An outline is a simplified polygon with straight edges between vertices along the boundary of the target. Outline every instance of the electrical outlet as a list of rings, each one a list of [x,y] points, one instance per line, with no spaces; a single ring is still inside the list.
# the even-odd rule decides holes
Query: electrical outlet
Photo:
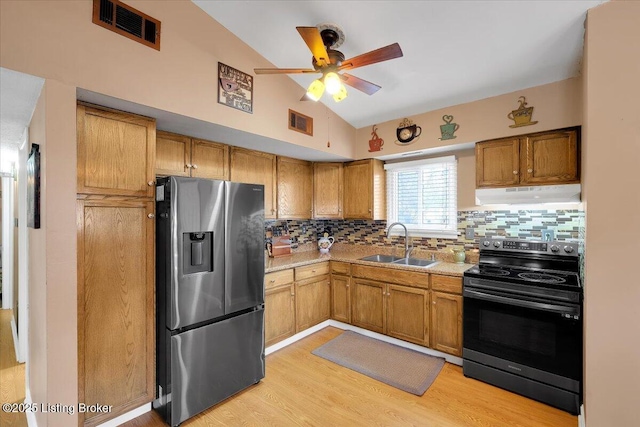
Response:
[[[475,231],[473,228],[469,227],[468,226],[465,230],[465,238],[468,240],[473,240],[475,237]]]
[[[550,241],[554,240],[554,231],[550,229],[544,229],[546,230],[542,230],[542,240],[546,241]]]

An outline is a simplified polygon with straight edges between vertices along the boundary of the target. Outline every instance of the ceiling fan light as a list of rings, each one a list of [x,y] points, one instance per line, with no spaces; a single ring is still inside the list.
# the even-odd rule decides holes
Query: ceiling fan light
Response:
[[[345,86],[342,84],[341,83],[339,91],[333,95],[333,98],[335,102],[339,102],[346,98],[347,96],[347,92]]]
[[[324,92],[325,88],[325,84],[323,84],[319,79],[315,79],[309,86],[307,91],[307,95],[310,99],[314,101],[318,101],[322,96]]]
[[[325,75],[324,80],[324,84],[328,93],[334,95],[339,92],[342,85],[340,78],[336,72],[330,72]]]

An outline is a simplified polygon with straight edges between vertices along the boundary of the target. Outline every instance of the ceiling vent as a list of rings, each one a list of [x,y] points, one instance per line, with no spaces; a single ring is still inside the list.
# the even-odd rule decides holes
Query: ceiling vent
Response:
[[[160,51],[160,32],[161,22],[117,0],[94,0],[93,5],[93,23],[101,26],[131,39]]]

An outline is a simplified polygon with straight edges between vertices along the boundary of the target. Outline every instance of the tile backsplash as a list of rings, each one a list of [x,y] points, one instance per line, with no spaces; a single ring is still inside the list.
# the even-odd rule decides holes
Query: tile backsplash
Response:
[[[584,237],[584,210],[498,210],[496,211],[458,211],[458,237],[454,239],[415,237],[411,239],[413,247],[429,250],[439,250],[455,247],[463,247],[467,250],[478,249],[479,237],[501,236],[524,239],[542,239],[542,230],[553,230],[555,240],[564,240],[581,241]],[[336,242],[349,244],[387,246],[404,245],[404,237],[386,238],[387,221],[346,220],[267,220],[265,224],[266,229],[279,227],[288,229],[292,239],[300,244],[310,243],[315,244],[325,231],[334,238]],[[467,228],[473,229],[474,239],[465,239],[465,232]]]

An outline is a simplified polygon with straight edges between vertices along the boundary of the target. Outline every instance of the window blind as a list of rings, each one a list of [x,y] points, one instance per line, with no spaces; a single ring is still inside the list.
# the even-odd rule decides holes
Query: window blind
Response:
[[[455,156],[447,156],[438,158],[396,163],[385,164],[387,180],[387,223],[401,222],[415,235],[437,235],[454,236],[457,232],[457,164]]]

